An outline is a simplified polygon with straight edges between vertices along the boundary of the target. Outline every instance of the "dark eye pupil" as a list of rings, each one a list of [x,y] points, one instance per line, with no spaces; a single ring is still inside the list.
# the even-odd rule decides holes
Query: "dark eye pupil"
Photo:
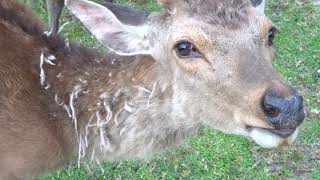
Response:
[[[175,46],[178,56],[179,56],[183,58],[190,57],[195,58],[199,56],[198,50],[196,49],[194,45],[189,42],[185,41],[183,42],[181,42],[176,45],[176,48]]]
[[[183,57],[190,56],[191,54],[192,48],[192,44],[188,42],[182,42],[181,44],[180,42],[177,46],[177,50],[179,55]]]
[[[271,46],[273,45],[273,41],[275,36],[275,34],[277,31],[278,30],[274,27],[273,27],[269,30],[268,35],[268,45]]]

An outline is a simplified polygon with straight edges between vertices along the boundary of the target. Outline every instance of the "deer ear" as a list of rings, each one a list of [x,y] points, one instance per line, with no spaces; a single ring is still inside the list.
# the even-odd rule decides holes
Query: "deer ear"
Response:
[[[108,47],[111,51],[115,51],[117,54],[124,55],[150,54],[150,45],[147,36],[148,26],[144,25],[140,26],[132,26],[126,25],[121,23],[117,18],[110,10],[103,6],[93,2],[85,0],[66,0],[66,4],[69,9],[88,29],[101,43]]]
[[[252,5],[254,6],[259,13],[264,14],[266,2],[266,0],[251,0]]]

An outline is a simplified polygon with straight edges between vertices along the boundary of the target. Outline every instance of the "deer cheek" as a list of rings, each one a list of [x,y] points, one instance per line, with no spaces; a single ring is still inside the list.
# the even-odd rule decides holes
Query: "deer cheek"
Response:
[[[202,64],[203,66],[203,61],[199,58],[191,59],[193,58],[179,58],[176,62],[178,66],[179,66],[182,71],[187,72],[195,72],[200,69],[199,68]]]

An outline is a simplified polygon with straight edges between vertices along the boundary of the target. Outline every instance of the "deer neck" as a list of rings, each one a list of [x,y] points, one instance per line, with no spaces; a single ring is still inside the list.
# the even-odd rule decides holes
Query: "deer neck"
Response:
[[[40,71],[40,80],[45,90],[49,92],[56,105],[60,108],[59,117],[73,125],[72,129],[68,128],[63,130],[63,133],[74,134],[73,141],[74,146],[73,151],[79,153],[78,157],[83,157],[94,156],[94,150],[97,157],[103,156],[106,159],[114,159],[125,158],[128,156],[143,156],[145,153],[145,146],[150,146],[150,152],[155,146],[155,140],[159,138],[164,141],[165,137],[176,135],[175,130],[180,128],[171,124],[172,104],[172,97],[173,93],[170,79],[159,70],[153,59],[147,56],[127,57],[122,57],[112,54],[107,54],[106,56],[77,54],[68,56],[72,58],[59,59],[59,54],[54,58],[48,54],[44,53],[40,59],[40,65],[42,61],[45,80],[42,79]],[[151,131],[143,135],[143,137],[137,137],[133,139],[144,141],[149,141],[132,151],[130,144],[136,146],[131,137],[136,135],[141,131],[147,131]],[[157,127],[166,122],[168,122],[161,131],[153,129],[153,126]],[[174,134],[167,134],[166,128]],[[171,127],[177,127],[174,131]]]

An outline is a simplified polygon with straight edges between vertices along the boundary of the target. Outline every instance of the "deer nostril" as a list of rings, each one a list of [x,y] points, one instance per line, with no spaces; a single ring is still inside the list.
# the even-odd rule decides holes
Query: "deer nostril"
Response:
[[[273,118],[276,117],[280,114],[281,110],[278,108],[271,105],[266,104],[263,106],[263,110],[266,116],[269,117]]]
[[[262,104],[262,109],[267,118],[274,118],[280,115],[280,113],[282,113],[283,108],[283,104],[281,102],[282,99],[272,94],[268,93],[264,96]]]

